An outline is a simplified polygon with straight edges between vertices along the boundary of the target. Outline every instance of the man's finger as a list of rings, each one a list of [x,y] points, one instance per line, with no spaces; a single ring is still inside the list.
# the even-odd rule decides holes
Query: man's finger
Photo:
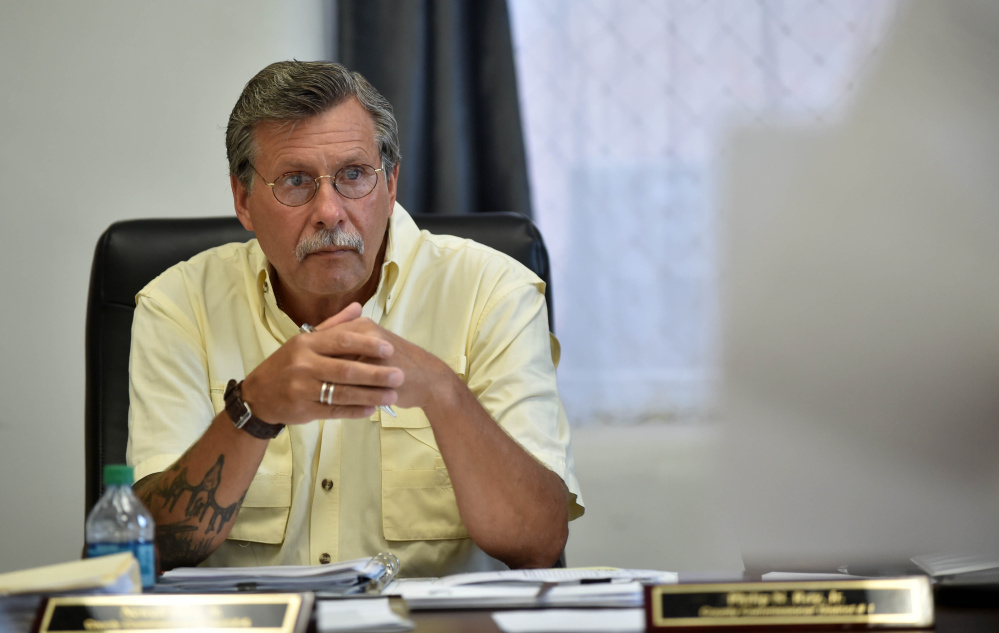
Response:
[[[353,302],[338,313],[330,317],[315,327],[316,330],[323,330],[359,318],[361,315],[362,309],[361,304],[357,302]]]
[[[320,386],[316,388],[320,398],[327,393],[327,388],[332,390],[332,396],[327,395],[327,400],[319,403],[329,406],[343,407],[348,406],[358,407],[389,406],[396,403],[398,399],[398,393],[392,389],[364,387],[346,384],[336,384],[327,382],[325,387]]]
[[[393,389],[402,385],[404,381],[404,374],[399,368],[382,366],[362,361],[333,358],[325,358],[315,364],[311,371],[315,379],[321,382],[325,380],[334,384],[340,384]]]
[[[394,349],[391,344],[379,337],[356,332],[340,327],[323,331],[313,330],[314,334],[295,343],[302,343],[307,348],[323,356],[348,360],[358,360],[362,358],[381,359],[388,359],[393,355]]]
[[[353,418],[368,418],[375,413],[376,407],[370,406],[334,406],[332,407],[325,407],[316,415],[315,419]]]

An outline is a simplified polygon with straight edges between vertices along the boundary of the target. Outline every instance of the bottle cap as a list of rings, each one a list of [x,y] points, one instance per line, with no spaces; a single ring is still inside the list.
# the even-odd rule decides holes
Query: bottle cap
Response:
[[[110,464],[104,466],[103,475],[105,486],[118,485],[131,485],[134,481],[134,472],[131,466],[119,464]]]

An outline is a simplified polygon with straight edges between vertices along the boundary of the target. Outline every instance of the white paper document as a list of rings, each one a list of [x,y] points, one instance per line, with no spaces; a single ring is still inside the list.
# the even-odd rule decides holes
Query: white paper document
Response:
[[[412,621],[397,614],[390,608],[388,598],[376,598],[372,599],[347,599],[321,600],[316,603],[315,612],[317,633],[341,632],[363,632],[368,633],[406,631],[412,630],[414,626]]]
[[[581,583],[598,581],[637,581],[660,584],[672,584],[678,581],[677,573],[654,570],[608,568],[546,568],[538,569],[508,570],[489,572],[477,572],[451,575],[440,578],[437,582],[443,585],[466,585],[488,583],[494,584],[527,583]]]
[[[981,572],[992,570],[999,570],[999,554],[980,554],[949,552],[914,556],[912,561],[931,576],[938,577]]]
[[[640,632],[645,630],[645,617],[643,608],[631,609],[561,609],[517,611],[506,611],[494,613],[492,617],[496,624],[506,633],[623,633]]]
[[[500,585],[486,584],[464,585],[448,585],[433,581],[407,581],[398,585],[396,591],[412,610],[437,609],[482,609],[544,607],[634,607],[643,605],[642,583],[637,582],[605,582],[581,584],[541,585]]]
[[[820,581],[851,580],[868,578],[865,576],[860,576],[843,573],[822,573],[800,572],[790,572],[775,571],[762,574],[760,578],[764,581]]]

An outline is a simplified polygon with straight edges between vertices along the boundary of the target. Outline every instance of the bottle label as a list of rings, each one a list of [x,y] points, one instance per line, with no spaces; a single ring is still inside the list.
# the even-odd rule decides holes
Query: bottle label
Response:
[[[123,552],[132,552],[139,563],[143,589],[151,589],[155,584],[155,552],[153,543],[146,541],[137,541],[133,542],[118,543],[100,542],[87,544],[87,557],[103,556]]]

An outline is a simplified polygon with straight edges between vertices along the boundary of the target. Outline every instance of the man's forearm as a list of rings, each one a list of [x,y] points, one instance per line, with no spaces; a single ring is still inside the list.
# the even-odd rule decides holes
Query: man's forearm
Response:
[[[448,469],[462,519],[472,538],[485,552],[514,568],[551,566],[564,548],[568,534],[568,492],[561,479],[537,461],[499,427],[460,380],[452,385],[451,397],[443,397],[424,409],[433,426],[437,442]]]
[[[233,426],[226,413],[222,412],[213,421],[205,433],[190,449],[165,471],[145,477],[133,486],[137,494],[153,515],[156,526],[156,542],[159,550],[161,567],[165,570],[180,566],[191,566],[200,563],[219,547],[228,536],[241,503],[266,450],[267,441],[255,438]]]

